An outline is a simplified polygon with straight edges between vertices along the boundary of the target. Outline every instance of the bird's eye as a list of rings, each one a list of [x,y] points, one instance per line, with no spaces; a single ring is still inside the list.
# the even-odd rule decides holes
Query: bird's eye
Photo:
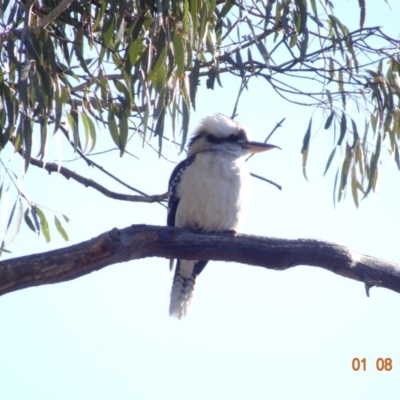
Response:
[[[240,139],[239,138],[237,135],[231,134],[231,135],[227,137],[227,140],[231,142],[236,142]]]
[[[221,140],[215,136],[210,134],[207,137],[208,141],[212,143],[218,144],[221,143]]]

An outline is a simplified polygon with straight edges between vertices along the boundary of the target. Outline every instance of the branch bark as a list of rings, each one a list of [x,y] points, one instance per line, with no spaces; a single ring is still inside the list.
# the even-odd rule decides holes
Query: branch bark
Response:
[[[40,27],[44,29],[60,15],[65,9],[69,7],[69,5],[74,1],[72,0],[63,0],[50,12],[44,17],[42,19],[39,24]]]
[[[383,287],[400,293],[400,265],[351,251],[347,247],[324,241],[309,239],[292,240],[244,235],[234,236],[230,234],[203,234],[177,228],[143,225],[134,225],[120,230],[114,229],[90,240],[64,248],[43,253],[20,257],[0,262],[0,295],[30,287],[71,280],[98,270],[113,264],[149,257],[154,257],[232,261],[275,270],[283,270],[300,265],[317,266],[345,277],[364,282],[367,292],[371,286]]]

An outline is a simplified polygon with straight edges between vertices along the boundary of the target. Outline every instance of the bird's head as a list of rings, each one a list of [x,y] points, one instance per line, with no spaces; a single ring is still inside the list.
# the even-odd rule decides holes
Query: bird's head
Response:
[[[198,127],[189,143],[188,152],[188,157],[201,152],[210,151],[220,151],[229,154],[238,158],[246,155],[265,151],[280,147],[269,144],[250,141],[246,130],[239,124],[230,118],[222,114],[214,114],[203,119]]]

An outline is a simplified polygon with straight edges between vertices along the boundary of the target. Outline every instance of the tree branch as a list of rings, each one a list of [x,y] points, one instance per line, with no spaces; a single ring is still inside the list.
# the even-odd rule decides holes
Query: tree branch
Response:
[[[44,29],[60,15],[74,0],[63,0],[50,12],[44,17],[42,19],[39,24],[40,27]]]
[[[92,180],[84,177],[66,168],[54,163],[50,162],[45,163],[42,161],[31,157],[29,162],[33,165],[41,168],[46,170],[50,173],[52,172],[56,172],[62,175],[68,179],[72,179],[82,184],[86,187],[91,187],[108,197],[115,199],[120,200],[135,202],[144,202],[148,203],[159,202],[167,199],[168,196],[167,193],[156,195],[144,196],[140,195],[132,195],[114,192],[109,190],[103,186]]]
[[[120,230],[114,229],[90,240],[68,247],[43,253],[20,257],[0,262],[0,295],[30,287],[71,280],[98,270],[113,264],[149,257],[154,257],[232,261],[277,270],[283,270],[300,265],[317,266],[345,277],[364,282],[367,290],[373,286],[383,287],[400,293],[400,265],[392,263],[351,251],[347,247],[319,240],[307,239],[292,240],[244,235],[234,236],[230,234],[203,234],[177,228],[142,225],[134,225]]]

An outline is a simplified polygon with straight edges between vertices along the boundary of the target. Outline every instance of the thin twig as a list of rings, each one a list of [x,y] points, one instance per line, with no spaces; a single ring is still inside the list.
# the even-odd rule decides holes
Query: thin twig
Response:
[[[78,147],[76,151],[82,159],[86,162],[88,166],[94,167],[98,169],[111,178],[127,188],[145,197],[149,198],[153,197],[131,186],[120,179],[106,170],[106,169],[87,157]],[[73,148],[75,147],[73,141],[68,138],[68,132],[64,127],[60,127],[68,141]],[[159,200],[145,201],[143,202],[157,202],[164,207],[166,206],[160,202],[164,200],[168,197],[164,197]],[[132,201],[142,201],[140,200],[129,200]],[[165,196],[163,195],[157,195],[160,196]]]
[[[84,177],[64,167],[60,166],[55,163],[50,162],[46,163],[42,161],[31,157],[30,160],[30,164],[39,167],[48,171],[49,173],[56,172],[62,175],[68,179],[72,179],[82,184],[86,187],[91,187],[106,196],[114,199],[133,202],[139,202],[152,203],[157,202],[161,204],[160,202],[167,199],[167,193],[156,195],[147,195],[145,194],[141,196],[135,195],[131,195],[114,192],[109,190],[103,186],[92,180]],[[121,180],[120,183],[124,184]],[[108,173],[103,170],[103,172]]]
[[[282,190],[282,186],[278,184],[273,181],[258,175],[253,173],[250,173],[250,175],[256,178],[266,182],[269,183],[274,186],[280,190]]]
[[[283,118],[282,120],[277,123],[276,124],[275,126],[264,141],[264,143],[267,143],[268,141],[274,133],[278,128],[282,127],[282,125],[286,118]],[[251,156],[250,154],[246,160],[247,161],[255,154],[251,154]]]
[[[241,85],[239,89],[237,97],[235,103],[231,118],[233,119],[236,115],[237,110],[239,101],[243,91],[246,88],[249,81],[252,76],[251,75],[247,77],[245,75],[242,79]]]

